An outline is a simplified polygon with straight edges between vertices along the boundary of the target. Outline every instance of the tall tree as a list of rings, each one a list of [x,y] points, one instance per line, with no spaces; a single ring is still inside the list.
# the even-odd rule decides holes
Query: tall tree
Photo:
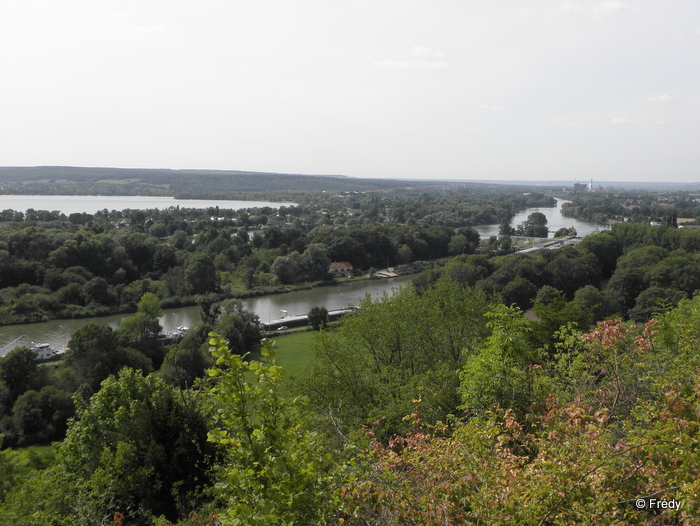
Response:
[[[217,277],[216,269],[210,256],[203,253],[196,253],[190,260],[185,272],[186,279],[192,294],[203,294],[209,292],[213,292],[217,290],[219,285],[218,275]]]
[[[7,387],[13,400],[26,390],[34,388],[41,388],[35,384],[38,376],[38,368],[36,358],[36,352],[27,347],[18,347],[9,352],[4,358],[0,359],[0,379]]]
[[[328,324],[328,310],[324,307],[315,306],[309,311],[308,316],[309,323],[312,327],[316,332],[322,328],[326,328]]]
[[[152,363],[148,358],[138,351],[125,349],[119,346],[117,338],[112,329],[106,325],[88,324],[75,331],[72,335],[68,345],[69,349],[64,360],[65,364],[75,369],[82,383],[94,391],[98,390],[101,382],[110,375],[115,373],[125,366],[129,366],[146,371],[152,370]]]
[[[539,237],[548,237],[547,218],[542,212],[535,212],[527,216],[527,220],[518,226],[517,231],[517,235]]]

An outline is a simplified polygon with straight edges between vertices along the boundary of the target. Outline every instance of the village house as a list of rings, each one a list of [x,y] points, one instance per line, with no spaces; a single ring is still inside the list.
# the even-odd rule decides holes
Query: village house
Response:
[[[352,274],[353,268],[352,264],[346,261],[344,262],[332,262],[329,267],[329,270],[335,275],[345,276],[349,276]]]

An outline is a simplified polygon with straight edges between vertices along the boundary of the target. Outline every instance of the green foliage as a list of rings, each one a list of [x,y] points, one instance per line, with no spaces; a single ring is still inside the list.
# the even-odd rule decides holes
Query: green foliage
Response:
[[[137,313],[125,319],[115,331],[115,335],[120,344],[125,347],[133,347],[143,351],[154,343],[156,338],[160,335],[162,328],[157,318],[153,318],[142,312]]]
[[[577,232],[575,228],[573,226],[570,228],[562,227],[555,232],[554,237],[557,238],[569,236],[576,236]]]
[[[654,246],[645,246],[630,251],[618,260],[617,268],[608,283],[608,289],[615,295],[618,311],[625,316],[634,305],[635,299],[650,283],[650,272],[654,267],[668,256],[668,251],[662,248]]]
[[[123,368],[118,378],[110,377],[102,385],[101,390],[86,402],[77,397],[78,412],[59,451],[59,462],[74,481],[71,488],[77,497],[70,505],[69,515],[76,518],[74,524],[96,524],[118,512],[124,515],[129,524],[151,524],[152,517],[162,515],[171,520],[175,520],[193,506],[210,480],[209,469],[216,453],[207,440],[207,428],[203,414],[192,396],[176,392],[154,375],[144,376],[138,371]]]
[[[527,310],[529,307],[537,292],[536,286],[526,279],[520,276],[517,276],[505,286],[502,292],[503,303],[507,305],[515,305],[522,310]]]
[[[71,336],[68,344],[69,350],[66,354],[64,361],[66,365],[74,369],[81,383],[85,385],[94,392],[98,389],[101,382],[111,374],[116,374],[123,366],[128,366],[148,372],[152,369],[152,364],[148,358],[138,351],[126,349],[120,346],[114,332],[110,327],[102,325],[88,324],[75,331]]]
[[[552,375],[543,386],[550,393],[545,402],[532,407],[521,423],[513,412],[486,407],[482,419],[471,419],[450,428],[426,425],[420,417],[420,407],[411,415],[412,431],[387,443],[374,439],[371,444],[372,471],[349,482],[342,494],[343,512],[369,524],[522,524],[526,525],[611,524],[694,524],[700,510],[697,474],[700,451],[697,444],[700,408],[696,371],[700,360],[697,325],[691,322],[699,314],[697,297],[664,315],[659,324],[651,322],[642,329],[609,319],[587,334],[566,327],[559,333],[555,359],[542,365]],[[525,330],[519,317],[502,309],[492,318],[497,325],[488,345],[508,364],[521,348],[517,337]],[[489,390],[489,373],[497,373],[492,382],[503,382],[509,372],[495,360],[489,372],[485,363],[464,374],[468,383],[473,374],[484,373],[482,385]],[[651,498],[681,501],[680,509],[652,510],[647,506]],[[638,499],[643,499],[646,509],[637,508]],[[518,366],[514,380],[523,380]]]
[[[468,357],[460,374],[461,382],[462,408],[473,415],[483,415],[495,408],[509,409],[522,419],[532,404],[543,402],[546,394],[541,365],[543,357],[530,346],[528,335],[530,331],[526,320],[518,308],[498,305],[484,315],[489,319],[488,325],[491,329],[491,334],[480,351]]]
[[[312,346],[316,359],[306,374],[297,381],[296,388],[308,396],[315,410],[324,415],[329,426],[344,433],[360,425],[382,420],[381,436],[387,439],[397,432],[406,430],[408,425],[402,418],[413,408],[411,400],[422,399],[425,419],[430,422],[438,421],[456,410],[459,400],[457,389],[459,383],[457,371],[465,359],[480,348],[488,332],[483,317],[489,303],[486,296],[468,287],[462,287],[444,279],[419,294],[413,287],[403,289],[376,301],[366,297],[357,313],[344,319],[340,330],[324,331],[317,335]]]
[[[684,292],[670,288],[664,288],[651,286],[640,293],[635,300],[635,306],[628,312],[631,319],[637,322],[642,323],[649,321],[651,318],[669,310],[677,305],[680,300],[686,298],[686,294]]]
[[[479,280],[487,278],[494,270],[494,266],[492,261],[483,256],[475,255],[469,256],[460,256],[450,259],[445,265],[443,274],[446,278],[459,284],[460,285],[474,287]]]
[[[557,300],[561,298],[561,292],[555,288],[549,285],[544,285],[538,290],[534,300],[536,304],[544,305],[548,305]]]
[[[668,288],[684,292],[689,296],[700,288],[700,254],[689,254],[682,250],[678,250],[673,252],[667,257],[655,265],[649,272],[649,278],[651,286],[662,287]]]
[[[49,385],[44,387],[40,391],[28,390],[18,397],[13,406],[10,432],[6,431],[6,445],[23,447],[35,444],[48,444],[55,440],[63,439],[66,431],[68,419],[74,415],[74,409],[71,394]]]
[[[547,218],[542,212],[535,212],[530,214],[529,213],[527,220],[520,224],[516,230],[516,235],[531,237],[548,237]]]
[[[598,286],[601,281],[601,274],[595,259],[591,254],[583,253],[569,247],[564,248],[554,251],[554,255],[547,264],[547,270],[552,277],[548,283],[564,293],[567,298],[572,299],[577,290],[588,285]]]
[[[669,385],[690,385],[695,381],[694,374],[700,367],[700,327],[696,321],[700,316],[700,296],[696,296],[690,300],[681,300],[676,308],[659,316],[659,325],[655,328],[659,330],[657,345],[652,347],[653,364],[655,372],[652,379],[660,385],[662,390]]]
[[[52,484],[58,482],[55,478],[46,475],[54,469],[56,462],[55,450],[51,448],[26,448],[21,450],[0,449],[0,471],[3,475],[0,479],[0,524],[11,524],[15,526],[34,526],[38,524],[54,524],[63,526],[71,523],[60,515],[58,503],[52,498],[55,492],[55,488]]]
[[[220,313],[216,322],[216,332],[222,335],[228,342],[229,348],[240,355],[244,355],[257,349],[259,345],[260,341],[259,319],[254,313],[244,310],[242,302],[235,300],[229,300],[218,306]]]
[[[224,340],[213,335],[210,342],[216,363],[209,371],[209,376],[215,380],[211,393],[214,397],[218,425],[210,433],[210,440],[226,450],[226,459],[219,470],[217,488],[220,498],[226,502],[227,510],[225,514],[229,524],[251,526],[316,524],[328,517],[333,504],[333,486],[337,468],[319,436],[308,429],[302,411],[303,399],[284,399],[279,396],[279,388],[283,373],[280,367],[275,365],[272,344],[269,340],[264,341],[262,352],[266,362],[248,361],[229,350]],[[255,376],[255,381],[247,377],[251,371]]]
[[[301,254],[295,251],[288,256],[280,256],[276,258],[270,270],[283,284],[291,284],[306,281],[328,280],[330,259],[327,255],[326,249],[320,243],[315,243],[308,246],[305,251]]]
[[[137,312],[123,321],[118,328],[114,331],[114,335],[121,348],[134,350],[151,360],[151,364],[147,369],[160,369],[164,356],[163,344],[157,340],[161,336],[162,330],[159,319],[162,313],[160,301],[153,293],[145,293],[139,302]],[[123,365],[137,365],[127,363]]]
[[[309,323],[313,329],[313,330],[317,331],[328,326],[328,310],[324,307],[320,307],[316,306],[309,311],[308,316]]]
[[[87,302],[93,302],[104,305],[109,305],[115,303],[116,297],[113,291],[111,291],[109,285],[105,279],[100,277],[94,277],[84,285],[84,291]]]
[[[29,388],[37,387],[37,381],[39,376],[39,372],[36,357],[36,353],[27,347],[17,347],[11,351],[4,357],[0,359],[0,381],[8,388],[11,401],[15,399],[23,392]]]
[[[462,254],[466,253],[469,246],[465,236],[460,234],[452,237],[448,246],[449,254],[453,256]]]
[[[700,364],[697,298],[690,300],[698,286],[700,233],[666,226],[616,224],[611,231],[589,236],[575,248],[493,257],[467,255],[479,240],[466,226],[479,218],[507,225],[519,199],[411,192],[404,195],[329,195],[275,211],[125,212],[135,226],[127,232],[111,228],[108,212],[70,218],[86,228],[26,224],[18,221],[50,216],[29,210],[0,231],[0,321],[36,320],[49,313],[76,315],[119,308],[138,311],[117,331],[92,326],[75,333],[65,363],[51,370],[11,354],[0,362],[0,428],[10,446],[60,439],[72,409],[66,390],[80,388],[78,414],[55,462],[32,460],[22,452],[0,451],[0,524],[100,524],[123,512],[125,524],[180,519],[193,508],[202,516],[218,503],[228,509],[223,518],[238,524],[346,523],[395,524],[692,524],[698,514],[698,371]],[[360,311],[337,327],[312,335],[316,362],[307,375],[290,389],[274,361],[261,363],[240,356],[257,344],[256,320],[232,303],[218,303],[228,293],[288,282],[325,279],[330,258],[366,269],[450,255],[460,254],[442,266],[435,262],[410,288],[378,301],[365,300]],[[106,381],[90,402],[84,399],[125,364],[149,371],[166,352],[151,346],[159,332],[160,301],[187,302],[195,288],[209,294],[201,300],[203,322],[167,354],[157,378],[130,371]],[[214,340],[217,364],[210,370],[218,429],[208,435],[227,452],[209,503],[202,496],[214,455],[200,410],[190,389],[213,359],[202,353],[201,342],[212,329],[229,341]],[[682,511],[655,516],[634,510],[633,499],[646,494],[682,498]],[[487,293],[526,308],[535,295],[534,320],[526,320],[518,310],[489,304]],[[641,322],[658,315],[642,328],[614,319],[589,326],[616,311]],[[511,251],[506,237],[488,244],[493,255]],[[266,223],[271,226],[248,243],[246,227]],[[619,204],[612,200],[594,214],[605,215]],[[310,400],[284,398],[289,391],[306,393]],[[355,450],[354,468],[338,462]],[[640,216],[660,208],[650,202]],[[195,513],[187,524],[204,524]],[[160,237],[172,233],[168,244],[147,233]]]
[[[162,366],[158,371],[158,375],[162,377],[168,384],[184,389],[190,388],[195,384],[195,380],[204,376],[206,369],[211,366],[213,362],[209,353],[202,349],[198,345],[192,346],[183,344],[171,346],[164,359]]]
[[[568,302],[562,293],[556,290],[546,303],[534,303],[533,310],[537,321],[530,324],[531,331],[529,337],[532,346],[546,353],[552,353],[556,344],[559,340],[558,333],[562,327],[568,326],[583,331],[589,329],[593,323],[594,307],[580,299]]]
[[[615,270],[618,258],[622,256],[623,250],[622,244],[615,234],[609,231],[606,231],[592,235],[586,236],[577,246],[578,251],[587,252],[593,254],[597,261],[603,277],[609,278]]]
[[[192,257],[186,269],[185,274],[186,280],[190,288],[191,294],[204,294],[208,292],[212,292],[217,290],[219,284],[219,280],[212,260],[207,254],[198,253]]]
[[[601,320],[614,313],[613,312],[610,301],[606,295],[596,287],[592,285],[588,285],[577,290],[574,296],[574,301],[580,305],[581,310],[590,312],[593,320]]]
[[[156,295],[149,292],[146,292],[141,298],[138,305],[137,312],[145,315],[151,318],[158,319],[162,314],[162,310],[160,300]]]

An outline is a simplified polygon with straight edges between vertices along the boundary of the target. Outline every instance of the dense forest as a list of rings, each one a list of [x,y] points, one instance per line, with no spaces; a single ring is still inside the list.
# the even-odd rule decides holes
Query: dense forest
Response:
[[[0,236],[0,311],[4,323],[122,311],[134,312],[117,330],[91,323],[73,334],[64,360],[38,365],[31,349],[19,347],[0,360],[0,471],[0,524],[95,525],[437,524],[691,524],[700,513],[697,474],[700,420],[698,328],[700,276],[700,232],[675,225],[622,222],[567,247],[515,255],[508,235],[482,241],[472,226],[485,217],[505,228],[517,209],[552,202],[543,194],[461,192],[311,194],[282,209],[105,211],[66,217],[45,211],[5,211]],[[276,360],[274,342],[261,339],[257,319],[234,298],[335,280],[328,270],[330,261],[351,261],[359,276],[387,266],[413,265],[428,260],[409,286],[379,300],[365,299],[355,313],[334,324],[316,323],[307,372],[290,378]],[[182,340],[166,347],[159,342],[162,306],[198,303],[201,319]],[[535,213],[515,231],[545,226]],[[28,447],[55,442],[51,448]]]

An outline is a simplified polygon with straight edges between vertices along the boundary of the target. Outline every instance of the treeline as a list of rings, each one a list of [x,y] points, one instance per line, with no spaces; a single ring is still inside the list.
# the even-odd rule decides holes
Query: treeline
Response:
[[[571,198],[571,202],[562,204],[562,215],[580,220],[603,224],[618,222],[648,223],[652,222],[665,224],[673,222],[673,218],[687,218],[694,222],[700,215],[700,202],[697,201],[698,195],[685,192],[669,194],[627,191],[625,192],[598,192],[574,194]]]

